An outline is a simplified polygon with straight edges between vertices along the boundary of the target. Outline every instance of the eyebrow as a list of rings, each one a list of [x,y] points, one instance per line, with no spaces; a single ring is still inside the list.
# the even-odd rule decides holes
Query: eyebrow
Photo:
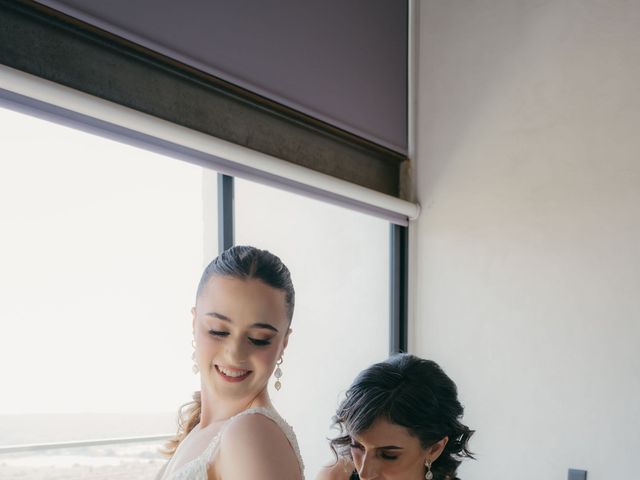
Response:
[[[388,445],[386,446],[376,447],[377,450],[402,450],[405,448],[403,447],[392,445]],[[352,438],[352,441],[356,443],[361,444],[361,442],[354,438]]]
[[[267,329],[278,333],[279,331],[278,329],[269,323],[258,322],[251,325],[250,328],[256,328]],[[205,313],[205,316],[208,316],[232,323],[232,320],[228,317],[224,315],[214,311]]]

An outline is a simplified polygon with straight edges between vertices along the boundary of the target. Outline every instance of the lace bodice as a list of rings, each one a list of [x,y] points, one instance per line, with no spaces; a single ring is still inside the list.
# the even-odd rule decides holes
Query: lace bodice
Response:
[[[295,434],[292,428],[273,408],[265,407],[255,407],[243,411],[227,420],[204,451],[197,457],[174,470],[172,465],[175,455],[169,462],[161,480],[207,480],[207,466],[214,460],[226,428],[236,419],[243,416],[253,414],[260,414],[270,419],[278,425],[288,440],[294,451],[300,467],[301,479],[304,480],[304,468],[299,448]]]

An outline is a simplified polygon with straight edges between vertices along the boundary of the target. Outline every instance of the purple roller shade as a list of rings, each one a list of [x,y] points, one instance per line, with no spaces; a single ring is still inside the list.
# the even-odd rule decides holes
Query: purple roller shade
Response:
[[[407,0],[401,0],[180,0],[40,0],[46,5],[260,94],[403,153],[407,150]]]

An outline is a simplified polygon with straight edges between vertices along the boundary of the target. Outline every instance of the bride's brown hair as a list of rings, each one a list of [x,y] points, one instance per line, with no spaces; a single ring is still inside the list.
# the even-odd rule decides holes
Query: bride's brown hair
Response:
[[[231,277],[241,279],[257,279],[274,288],[284,291],[289,325],[292,319],[295,303],[295,292],[289,271],[280,258],[268,251],[249,246],[234,246],[223,252],[206,267],[199,282],[196,299],[200,296],[209,279],[213,276]],[[191,430],[200,422],[201,406],[201,396],[199,391],[193,393],[193,401],[181,406],[178,413],[178,427],[176,435],[167,442],[162,452],[165,456],[170,457],[174,454],[178,446]]]

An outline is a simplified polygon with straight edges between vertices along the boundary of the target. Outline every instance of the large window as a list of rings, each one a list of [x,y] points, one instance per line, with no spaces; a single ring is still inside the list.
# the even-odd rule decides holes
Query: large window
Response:
[[[0,246],[0,315],[3,333],[0,337],[0,377],[3,383],[0,398],[0,445],[32,444],[173,433],[176,409],[198,385],[190,374],[191,307],[205,255],[210,257],[216,246],[205,248],[203,238],[215,238],[215,223],[203,221],[203,183],[208,191],[215,188],[215,176],[204,175],[201,168],[8,110],[0,109]],[[136,459],[147,464],[149,448],[154,462],[160,462],[156,444],[147,447],[132,444],[124,455],[122,446],[18,453],[0,457],[0,478],[92,478],[78,469],[102,464],[112,475],[119,464],[126,467]]]
[[[217,254],[216,172],[5,109],[0,109],[0,293],[0,315],[3,333],[0,337],[0,479],[153,478],[163,461],[157,450],[162,441],[143,438],[174,433],[176,411],[199,386],[191,371],[191,308],[202,267]],[[275,404],[297,432],[310,479],[331,456],[326,440],[338,400],[359,370],[385,357],[389,347],[389,225],[385,221],[280,190],[235,179],[235,244],[250,244],[273,251],[290,267],[297,294],[292,336],[285,356],[283,390],[271,393]],[[2,447],[26,444],[40,446],[2,454]],[[78,442],[62,449],[43,445],[57,442]]]

